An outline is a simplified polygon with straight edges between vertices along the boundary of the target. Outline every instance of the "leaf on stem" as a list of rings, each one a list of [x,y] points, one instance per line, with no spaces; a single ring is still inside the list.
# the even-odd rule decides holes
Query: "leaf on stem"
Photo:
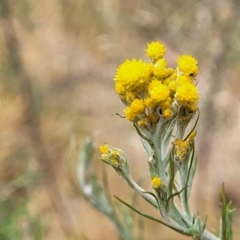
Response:
[[[232,215],[234,211],[234,210],[232,207],[231,201],[227,203],[227,202],[225,190],[224,183],[222,183],[222,208],[221,217],[220,236],[221,240],[232,240],[232,229],[231,225],[232,221]]]
[[[147,214],[141,212],[129,204],[122,200],[116,196],[114,196],[116,199],[134,211],[142,216],[151,220],[162,224],[167,227],[171,228],[171,229],[176,231],[184,235],[191,236],[191,234],[186,232],[184,232],[184,231],[166,223],[165,222],[155,218]]]

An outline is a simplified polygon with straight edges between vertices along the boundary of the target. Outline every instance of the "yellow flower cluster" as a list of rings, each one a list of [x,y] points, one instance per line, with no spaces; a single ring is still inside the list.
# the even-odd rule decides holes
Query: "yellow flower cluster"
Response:
[[[111,165],[116,168],[120,167],[121,165],[121,152],[117,150],[114,149],[107,144],[103,145],[100,145],[99,148],[100,152],[102,153],[101,158],[101,160]]]
[[[142,60],[138,60],[135,59],[131,60],[127,60],[122,64],[121,64],[117,70],[117,73],[114,80],[116,81],[116,89],[117,93],[121,94],[124,91],[136,92],[140,92],[145,88],[149,81],[153,71],[153,68],[151,64],[143,62]]]
[[[183,161],[186,157],[188,154],[190,149],[190,145],[193,139],[194,137],[195,139],[196,133],[197,132],[192,132],[189,137],[185,140],[180,139],[176,139],[174,142],[174,153],[178,160]]]
[[[174,143],[175,156],[176,156],[178,160],[183,161],[187,155],[189,151],[189,143],[190,142],[179,139],[176,139]]]
[[[177,58],[177,66],[175,69],[168,66],[168,64],[164,56],[166,49],[163,43],[157,41],[148,44],[146,51],[147,55],[150,59],[150,63],[135,59],[127,60],[118,67],[114,80],[115,82],[115,89],[126,106],[124,112],[126,119],[135,123],[141,127],[147,127],[157,122],[159,118],[171,119],[174,115],[177,109],[182,106],[187,108],[194,112],[197,110],[197,106],[200,96],[197,88],[194,83],[194,78],[198,73],[198,63],[196,59],[189,55],[182,55]]]

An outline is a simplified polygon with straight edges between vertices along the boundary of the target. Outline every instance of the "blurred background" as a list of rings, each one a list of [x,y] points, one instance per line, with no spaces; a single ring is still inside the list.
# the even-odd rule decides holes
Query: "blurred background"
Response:
[[[234,240],[240,238],[240,215],[238,209],[240,205],[240,150],[239,146],[240,120],[240,2],[236,0],[171,0],[167,1],[155,0],[130,0],[126,1],[114,0],[21,0],[0,0],[0,168],[0,240],[19,239],[73,240],[84,239],[96,240],[107,239],[119,239],[110,221],[103,215],[95,211],[82,197],[74,176],[74,158],[69,158],[69,142],[74,136],[79,148],[87,136],[94,134],[96,146],[106,142],[124,150],[130,161],[132,174],[137,180],[146,172],[147,166],[145,156],[138,137],[131,123],[113,114],[121,113],[124,107],[114,90],[113,78],[117,67],[126,59],[137,58],[147,59],[144,52],[147,43],[156,40],[162,41],[167,47],[166,58],[174,68],[177,55],[185,53],[195,56],[199,60],[200,73],[197,79],[201,95],[197,145],[199,161],[191,199],[193,210],[199,212],[203,219],[208,214],[207,228],[211,231],[218,231],[219,221],[221,183],[225,184],[228,199],[232,201],[236,209],[233,219]],[[172,239],[189,239],[149,220],[144,220],[145,228],[143,240]],[[113,169],[107,168],[111,193],[127,201],[132,198],[132,192]],[[148,205],[139,200],[138,209],[159,216]],[[96,171],[100,173],[102,163],[95,157],[94,162]],[[147,179],[143,186],[150,189],[150,183]]]

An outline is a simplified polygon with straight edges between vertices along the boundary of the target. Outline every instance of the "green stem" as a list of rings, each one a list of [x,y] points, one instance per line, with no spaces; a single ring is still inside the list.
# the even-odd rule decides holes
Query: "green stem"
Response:
[[[201,240],[220,240],[220,238],[216,236],[207,230],[204,230],[203,235]]]
[[[132,179],[131,175],[122,175],[122,176],[130,187],[136,191],[148,202],[156,208],[158,208],[158,206],[155,198],[152,196],[148,194],[146,194],[146,191],[142,188]]]

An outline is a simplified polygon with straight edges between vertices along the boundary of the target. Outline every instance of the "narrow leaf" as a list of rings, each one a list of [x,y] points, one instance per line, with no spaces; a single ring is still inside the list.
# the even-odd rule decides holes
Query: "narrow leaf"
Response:
[[[167,227],[171,228],[171,229],[176,231],[184,235],[191,236],[191,234],[187,233],[182,230],[179,229],[164,222],[149,215],[143,213],[136,209],[132,206],[119,198],[116,196],[114,196],[116,199],[134,211],[140,215],[151,220],[162,224]]]

